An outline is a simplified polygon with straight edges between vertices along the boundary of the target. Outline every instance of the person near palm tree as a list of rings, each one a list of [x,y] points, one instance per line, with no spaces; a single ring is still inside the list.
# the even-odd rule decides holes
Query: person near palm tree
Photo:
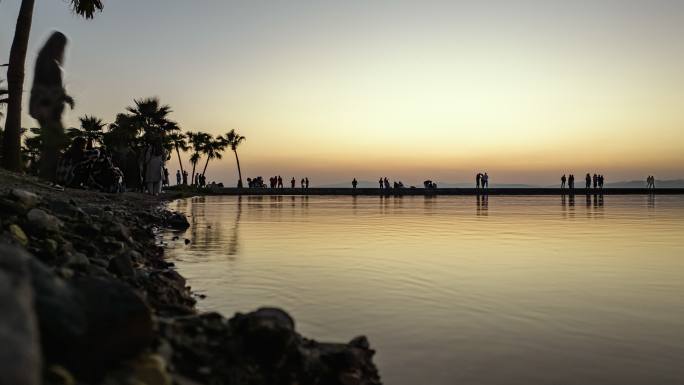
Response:
[[[161,191],[161,187],[163,176],[165,154],[160,140],[158,140],[148,147],[145,156],[145,181],[148,193],[152,195],[158,195]]]
[[[176,177],[177,185],[180,185],[181,183],[182,178],[181,171],[179,170],[177,170]]]

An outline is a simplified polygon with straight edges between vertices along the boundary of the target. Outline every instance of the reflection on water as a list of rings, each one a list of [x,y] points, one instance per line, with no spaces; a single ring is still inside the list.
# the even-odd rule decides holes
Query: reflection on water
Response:
[[[187,213],[192,224],[184,236],[193,239],[190,245],[171,241],[170,256],[195,290],[209,296],[199,304],[204,310],[218,310],[228,315],[266,305],[280,306],[292,313],[302,334],[322,340],[346,341],[360,333],[368,334],[386,384],[684,384],[684,278],[684,199],[676,196],[609,196],[580,194],[563,196],[533,197],[476,196],[458,197],[318,197],[310,196],[222,197],[199,197],[173,202],[172,208]]]

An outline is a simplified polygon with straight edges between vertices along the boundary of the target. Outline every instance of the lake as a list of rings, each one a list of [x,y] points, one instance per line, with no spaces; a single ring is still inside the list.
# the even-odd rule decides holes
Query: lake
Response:
[[[498,196],[378,197],[324,196],[198,197],[171,202],[170,208],[187,213],[192,226],[175,242],[167,233],[168,255],[196,292],[207,296],[197,304],[201,310],[219,311],[228,317],[264,306],[281,307],[294,316],[299,333],[321,341],[345,342],[360,334],[368,335],[384,384],[465,384],[684,384],[684,196],[577,196],[573,198],[556,196]]]

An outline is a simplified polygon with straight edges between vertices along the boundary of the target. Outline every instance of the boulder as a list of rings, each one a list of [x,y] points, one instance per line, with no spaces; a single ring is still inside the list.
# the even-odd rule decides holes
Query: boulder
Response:
[[[187,229],[190,225],[185,215],[181,213],[174,212],[167,218],[166,223],[167,227],[174,229],[183,230]]]
[[[0,244],[0,299],[0,353],[0,383],[18,385],[40,385],[41,361],[41,354],[36,316],[33,307],[33,293],[29,268],[28,264],[31,257],[24,251],[14,246]]]
[[[46,231],[51,232],[57,232],[62,226],[62,222],[56,217],[40,209],[32,208],[27,214],[27,218],[32,227],[38,230]]]
[[[34,193],[25,190],[17,189],[12,189],[10,192],[10,197],[16,201],[22,204],[27,209],[34,207],[40,200],[39,196]]]
[[[129,277],[133,276],[135,272],[133,266],[130,256],[127,254],[121,254],[114,257],[109,261],[108,270],[113,273],[120,277]]]
[[[16,224],[11,224],[8,228],[9,231],[13,239],[17,241],[20,245],[24,246],[24,247],[28,245],[29,240],[25,233],[24,232],[21,227]]]

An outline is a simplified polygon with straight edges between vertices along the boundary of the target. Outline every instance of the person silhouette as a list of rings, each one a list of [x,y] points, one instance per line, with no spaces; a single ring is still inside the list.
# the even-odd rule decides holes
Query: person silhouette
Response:
[[[390,183],[387,177],[385,177],[384,180],[384,185],[385,189],[389,190],[390,188]]]
[[[481,180],[482,179],[482,175],[481,173],[477,173],[476,176],[476,190],[480,188]]]
[[[356,190],[358,182],[357,181],[355,177],[352,182],[352,186],[354,190],[355,188]]]
[[[305,180],[303,177],[300,182],[301,188],[304,189],[305,187]]]
[[[177,170],[176,176],[177,184],[178,185],[182,184],[181,183],[182,178],[180,170]]]
[[[489,177],[486,171],[483,176],[482,174],[482,182],[481,180],[482,188],[484,189],[488,189],[488,179]]]
[[[277,187],[279,188],[283,188],[283,181],[282,176],[279,175],[277,178],[277,185],[278,183]]]
[[[593,184],[593,188],[596,189],[598,184],[598,178],[597,174],[593,174],[592,180]]]
[[[291,182],[291,187],[293,190],[296,186],[296,181],[294,177],[292,177]]]
[[[561,178],[561,190],[565,188],[566,180],[566,176],[564,173]]]
[[[568,186],[570,190],[574,190],[574,181],[575,179],[574,174],[570,174],[568,178]]]
[[[309,187],[309,180],[307,176],[305,179],[305,188],[308,189]]]
[[[384,185],[382,177],[381,177],[378,182],[379,182],[379,187],[382,191]]]
[[[591,176],[588,172],[585,177],[585,187],[588,191],[590,189],[591,185]]]

